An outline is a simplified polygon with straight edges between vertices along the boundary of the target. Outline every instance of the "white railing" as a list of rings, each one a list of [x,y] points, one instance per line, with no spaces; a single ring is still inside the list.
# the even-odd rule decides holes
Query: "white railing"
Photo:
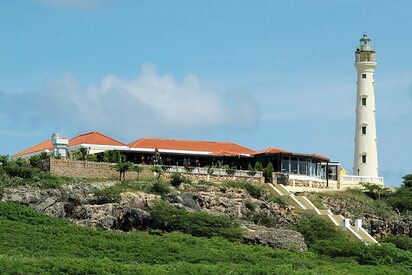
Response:
[[[320,178],[308,176],[306,175],[301,175],[289,174],[289,180],[299,180],[314,181],[325,182],[325,180]]]
[[[384,178],[382,177],[371,177],[359,176],[349,175],[345,175],[342,177],[343,181],[352,182],[360,182],[379,183],[383,184],[384,182]]]

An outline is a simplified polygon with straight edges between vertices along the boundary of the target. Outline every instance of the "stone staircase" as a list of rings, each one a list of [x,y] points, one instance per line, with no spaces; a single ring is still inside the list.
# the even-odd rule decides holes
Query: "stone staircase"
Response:
[[[328,209],[318,209],[306,196],[300,195],[295,195],[290,192],[286,189],[284,185],[278,184],[274,184],[268,183],[269,188],[268,188],[271,193],[275,195],[284,197],[287,202],[294,207],[296,212],[303,213],[314,213],[327,220],[330,220],[335,226],[343,229],[347,235],[354,239],[360,240],[366,244],[379,244],[362,226],[362,220],[360,219],[355,220],[355,225],[351,225],[349,219],[345,218],[341,215],[335,215]]]

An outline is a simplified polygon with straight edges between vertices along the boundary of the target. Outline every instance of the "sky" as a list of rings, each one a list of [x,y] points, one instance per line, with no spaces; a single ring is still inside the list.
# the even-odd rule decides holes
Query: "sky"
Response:
[[[202,1],[180,0],[27,0],[23,1],[0,1],[0,154],[12,154],[45,140],[56,131],[68,137],[91,131],[100,131],[127,144],[141,137],[154,137],[227,141],[233,141],[256,150],[273,147],[304,153],[323,153],[351,172],[353,163],[355,117],[356,73],[354,66],[354,51],[363,33],[367,33],[376,45],[378,64],[375,75],[376,110],[380,172],[388,186],[399,186],[402,181],[401,177],[412,172],[412,19],[412,2],[408,0],[356,0],[275,1],[271,0],[216,0]]]

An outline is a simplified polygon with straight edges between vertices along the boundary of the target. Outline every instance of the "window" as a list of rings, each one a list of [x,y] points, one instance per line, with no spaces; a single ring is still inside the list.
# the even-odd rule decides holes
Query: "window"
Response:
[[[366,106],[367,99],[368,98],[364,97],[362,99],[362,106]]]
[[[290,164],[291,169],[290,173],[293,174],[298,174],[298,158],[296,157],[291,157],[291,166]]]
[[[306,158],[299,158],[299,174],[304,175],[308,174],[307,173],[307,162]]]
[[[366,74],[362,74],[362,78],[365,79],[366,79]]]
[[[362,163],[366,163],[367,156],[366,155],[362,155]]]
[[[289,164],[290,166],[290,161],[289,157],[282,157],[282,172],[285,173],[290,173],[290,169]]]
[[[367,127],[366,126],[362,126],[362,135],[366,135],[366,129]]]

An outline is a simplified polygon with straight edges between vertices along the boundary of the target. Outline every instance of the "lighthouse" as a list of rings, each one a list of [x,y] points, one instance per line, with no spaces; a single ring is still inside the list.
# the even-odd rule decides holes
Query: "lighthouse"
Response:
[[[375,97],[374,88],[374,70],[377,65],[376,60],[376,52],[369,37],[365,33],[360,40],[360,43],[355,52],[355,61],[354,65],[357,72],[356,116],[355,135],[354,165],[353,168],[353,174],[358,176],[373,177],[378,177],[378,159],[377,146]]]

